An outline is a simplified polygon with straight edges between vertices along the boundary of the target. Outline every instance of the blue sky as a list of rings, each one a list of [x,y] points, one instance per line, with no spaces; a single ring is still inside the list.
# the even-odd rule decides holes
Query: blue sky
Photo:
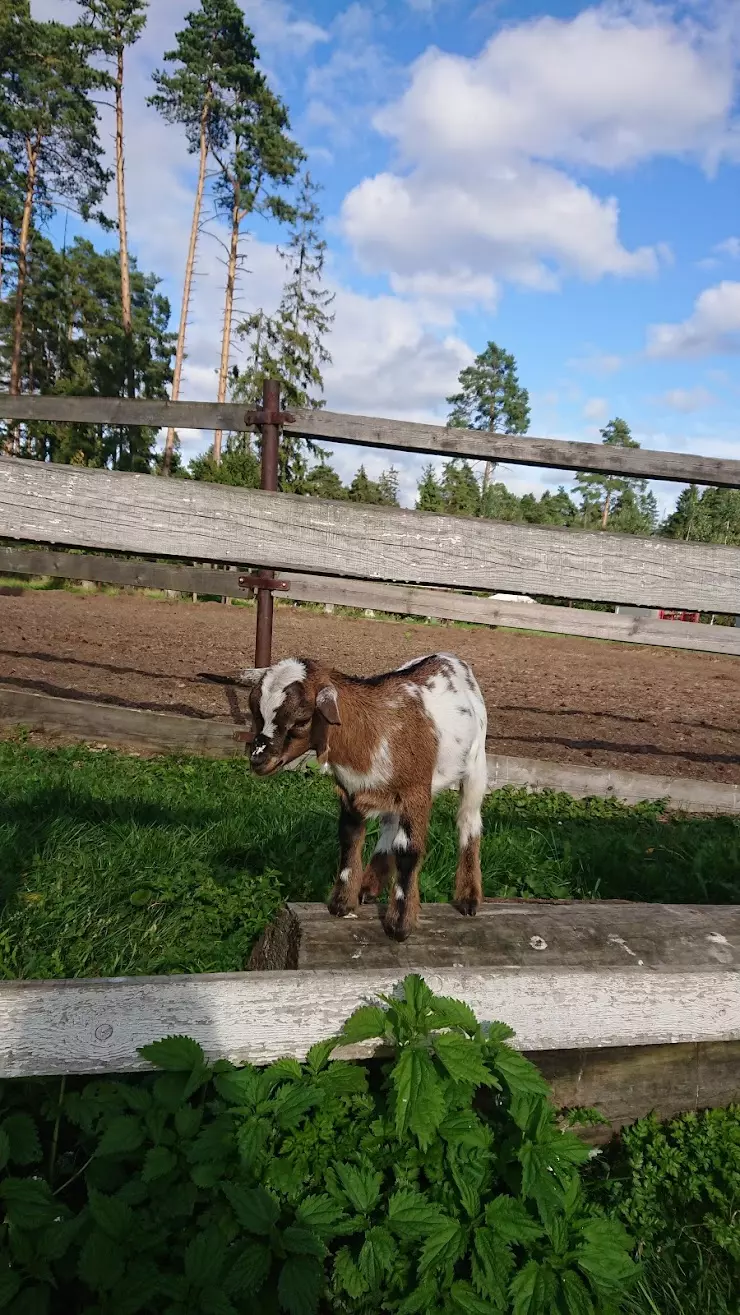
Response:
[[[584,6],[559,0],[354,0],[244,0],[270,80],[289,104],[295,134],[309,153],[312,174],[323,186],[336,316],[325,395],[331,410],[442,421],[459,370],[492,338],[517,355],[521,381],[531,390],[533,434],[593,440],[610,416],[623,415],[644,446],[740,457],[736,417],[740,395],[740,119],[738,112],[740,13],[736,0],[675,6],[643,2]],[[151,0],[149,26],[130,56],[126,115],[131,244],[142,267],[160,274],[177,315],[192,199],[193,171],[181,135],[144,106],[150,75],[195,0]],[[183,397],[214,397],[224,280],[215,220],[202,238]],[[281,287],[272,231],[257,225],[247,244],[239,307],[273,306]],[[500,472],[512,488],[541,490],[564,476],[513,468]],[[38,17],[72,17],[73,0],[32,0]],[[411,500],[420,462],[401,461],[404,500]],[[359,461],[356,452],[339,449],[336,462],[346,478]],[[202,436],[184,434],[186,455],[203,446]],[[367,468],[376,475],[387,458],[371,453]],[[665,486],[657,491],[664,507],[676,493]]]

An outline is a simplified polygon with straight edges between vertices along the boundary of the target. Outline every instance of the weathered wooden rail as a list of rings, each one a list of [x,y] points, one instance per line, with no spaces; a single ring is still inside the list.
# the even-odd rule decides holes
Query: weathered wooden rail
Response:
[[[313,1042],[336,1034],[351,1010],[381,993],[392,992],[407,971],[421,971],[433,991],[466,999],[482,1022],[506,1020],[516,1031],[514,1044],[537,1060],[552,1083],[558,1105],[597,1105],[614,1128],[654,1109],[666,1116],[680,1110],[727,1103],[740,1096],[740,908],[636,905],[616,902],[558,903],[486,902],[476,920],[462,919],[449,905],[423,905],[417,934],[402,946],[387,941],[376,908],[362,908],[357,917],[334,921],[322,906],[291,905],[256,950],[248,973],[179,977],[0,983],[0,1076],[136,1071],[147,1067],[137,1048],[174,1031],[195,1037],[210,1056],[265,1064],[287,1054],[302,1059]],[[357,1056],[374,1053],[370,1044],[344,1052]]]
[[[457,591],[283,572],[275,586],[279,596],[289,601],[331,604],[353,608],[380,610],[402,616],[432,617],[490,626],[549,632],[588,638],[740,656],[740,628],[661,621],[651,616],[637,616],[558,606],[499,601]],[[25,548],[0,548],[0,575],[16,574],[103,583],[122,587],[160,590],[243,599],[253,592],[247,573],[219,568],[200,567]]]

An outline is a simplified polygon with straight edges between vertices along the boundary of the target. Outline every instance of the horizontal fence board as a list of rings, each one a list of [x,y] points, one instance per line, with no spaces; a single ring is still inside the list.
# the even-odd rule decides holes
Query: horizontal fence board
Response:
[[[435,456],[449,456],[576,471],[591,471],[678,482],[740,487],[740,461],[632,448],[628,449],[605,445],[530,436],[505,435],[422,423],[305,409],[295,412],[296,422],[285,428],[304,437],[385,449],[399,449]]]
[[[396,970],[403,973],[421,971],[429,964],[437,969],[504,970],[587,970],[601,973],[617,969],[642,975],[659,971],[716,972],[717,968],[740,973],[740,906],[662,904],[620,901],[535,901],[485,900],[475,918],[463,918],[450,903],[423,903],[411,939],[399,945],[384,933],[381,905],[359,906],[354,917],[333,918],[323,903],[290,903],[270,926],[254,950],[249,965],[252,970]]]
[[[290,588],[276,596],[292,600],[382,611],[404,616],[430,617],[614,641],[740,656],[740,628],[704,625],[546,605],[495,601],[463,593],[408,586],[290,573],[282,576]],[[81,554],[0,547],[0,575],[16,573],[96,582],[131,587],[244,598],[251,592],[239,584],[239,571],[126,560]]]
[[[384,449],[396,449],[442,457],[462,457],[573,471],[586,470],[686,483],[740,487],[740,461],[638,449],[631,449],[529,436],[513,436],[396,420],[329,412],[324,410],[300,409],[295,412],[295,422],[285,427],[303,437]],[[239,431],[245,428],[245,406],[240,404],[94,397],[67,397],[28,395],[16,397],[0,394],[0,418],[30,422],[122,425]]]
[[[251,728],[231,726],[223,722],[39,694],[0,685],[0,727],[23,727],[43,733],[60,734],[84,741],[103,742],[122,747],[138,746],[161,752],[201,753],[219,757],[244,755],[244,740],[235,738]],[[740,814],[740,785],[612,770],[589,766],[583,768],[539,759],[487,754],[489,791],[511,786],[567,792],[576,797],[609,797],[628,803],[665,800],[669,809],[693,813]],[[296,770],[306,759],[299,759],[292,767]]]
[[[382,993],[393,992],[404,972],[400,971],[286,971],[231,974],[0,983],[0,1078],[39,1075],[133,1071],[148,1067],[137,1053],[140,1046],[174,1033],[190,1035],[201,1044],[209,1057],[265,1064],[289,1054],[302,1060],[314,1043],[336,1034],[353,1009]],[[528,1052],[734,1041],[740,1040],[740,974],[730,971],[706,972],[539,970],[535,967],[513,970],[425,969],[424,976],[433,992],[466,1000],[481,1021],[505,1020],[516,1032],[515,1045]],[[373,1053],[371,1043],[358,1052]]]
[[[437,515],[127,474],[105,472],[4,458],[0,460],[0,524],[5,538],[125,552],[256,564],[267,568],[477,589],[491,588],[615,602],[729,612],[740,611],[740,549],[603,533],[577,532]]]

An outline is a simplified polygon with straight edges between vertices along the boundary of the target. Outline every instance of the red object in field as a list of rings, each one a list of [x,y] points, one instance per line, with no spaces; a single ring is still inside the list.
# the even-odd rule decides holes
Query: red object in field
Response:
[[[671,610],[659,610],[659,620],[680,621],[694,623],[699,623],[700,619],[700,613],[695,611]]]

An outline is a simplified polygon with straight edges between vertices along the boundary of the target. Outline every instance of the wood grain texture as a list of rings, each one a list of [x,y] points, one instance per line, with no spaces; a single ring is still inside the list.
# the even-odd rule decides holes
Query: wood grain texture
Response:
[[[551,1084],[553,1100],[558,1108],[597,1108],[608,1121],[609,1126],[579,1129],[582,1139],[593,1145],[603,1144],[618,1129],[653,1112],[665,1120],[687,1111],[724,1107],[740,1099],[740,1042],[730,1042],[543,1052],[531,1056]]]
[[[483,435],[478,431],[308,409],[295,411],[295,423],[285,427],[304,437],[383,449],[398,449],[436,456],[463,457],[567,470],[589,470],[662,480],[740,487],[740,462],[671,452],[608,448],[602,445],[527,436]],[[238,404],[94,397],[18,396],[0,395],[0,418],[27,421],[129,425],[239,431],[245,428],[245,406]]]
[[[170,1034],[185,1033],[200,1042],[209,1057],[264,1064],[290,1054],[302,1060],[312,1044],[337,1033],[346,1018],[359,1005],[398,988],[399,971],[306,971],[0,983],[0,1078],[35,1075],[134,1071],[148,1067],[138,1054],[138,1047]],[[466,1000],[481,1021],[505,1020],[516,1032],[515,1044],[524,1052],[740,1040],[740,973],[718,967],[716,971],[542,970],[535,965],[527,969],[425,969],[424,976],[433,992]],[[352,1054],[374,1053],[371,1044],[352,1049]]]
[[[123,747],[140,746],[158,752],[200,753],[215,757],[244,756],[243,732],[251,730],[251,723],[236,727],[217,721],[32,693],[0,685],[0,726],[25,728],[47,733],[59,733],[75,739],[97,743],[102,741]],[[713,813],[732,814],[740,812],[740,785],[659,776],[591,767],[580,769],[542,759],[524,759],[488,754],[488,789],[493,790],[509,785],[523,786],[531,790],[546,789],[563,791],[577,797],[602,796],[633,803],[645,800],[665,800],[668,809],[700,814]],[[290,765],[296,771],[313,754]]]
[[[290,588],[276,595],[291,600],[358,608],[370,608],[398,615],[432,617],[502,627],[564,634],[581,637],[740,656],[740,630],[733,627],[659,621],[651,617],[622,615],[555,606],[499,602],[459,592],[291,573],[281,576]],[[0,547],[0,574],[15,573],[106,583],[126,587],[172,590],[186,594],[207,594],[243,598],[251,591],[238,585],[239,571],[163,564],[81,554]]]
[[[104,472],[4,458],[0,459],[0,520],[5,538],[125,552],[255,564],[268,568],[479,589],[493,589],[735,613],[740,610],[740,548],[679,543],[665,539],[582,532],[456,518],[129,474]]]
[[[511,436],[411,422],[306,409],[295,411],[295,423],[285,428],[304,437],[385,449],[396,448],[434,456],[451,456],[577,471],[593,471],[680,482],[740,487],[740,461],[701,457],[679,453],[617,448],[604,445],[527,436]]]
[[[450,904],[422,904],[418,925],[412,937],[402,945],[391,941],[383,931],[380,906],[360,906],[355,917],[334,919],[323,904],[289,904],[265,933],[250,959],[251,970],[393,970],[402,975],[433,965],[435,969],[489,969],[493,970],[627,972],[643,977],[655,972],[740,972],[740,906],[697,906],[598,901],[539,902],[486,900],[475,919],[461,917]]]

